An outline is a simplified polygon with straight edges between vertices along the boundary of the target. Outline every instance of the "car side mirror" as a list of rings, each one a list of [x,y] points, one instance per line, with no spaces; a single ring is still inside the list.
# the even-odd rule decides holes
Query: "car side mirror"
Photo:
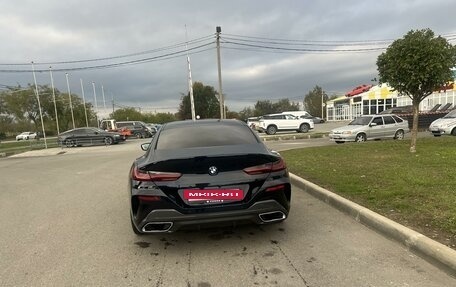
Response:
[[[378,125],[376,123],[372,123],[368,126],[373,127]]]
[[[142,145],[141,143],[141,148],[143,151],[147,151],[149,149],[150,145],[150,143],[143,143]]]

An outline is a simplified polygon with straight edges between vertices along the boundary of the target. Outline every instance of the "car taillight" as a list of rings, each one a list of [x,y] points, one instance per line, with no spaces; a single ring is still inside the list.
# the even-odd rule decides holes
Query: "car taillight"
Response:
[[[264,164],[256,166],[250,167],[243,169],[244,172],[251,175],[262,174],[271,172],[272,164],[273,163],[266,163],[268,164]]]
[[[278,171],[286,169],[286,165],[284,160],[281,157],[278,161],[274,162],[272,166],[272,170],[270,171]]]
[[[285,163],[281,157],[279,160],[273,163],[269,163],[256,166],[250,167],[243,169],[244,172],[251,175],[261,174],[268,173],[275,171],[278,171],[286,169],[286,167]]]
[[[285,188],[285,185],[281,184],[282,185],[273,186],[266,189],[266,192],[272,192],[282,190]]]
[[[180,178],[182,175],[181,173],[165,172],[147,171],[143,171],[139,169],[135,166],[132,170],[132,179],[139,181],[174,181]]]
[[[160,201],[161,200],[160,196],[151,196],[143,195],[139,195],[138,198],[141,201],[145,202],[149,202]]]

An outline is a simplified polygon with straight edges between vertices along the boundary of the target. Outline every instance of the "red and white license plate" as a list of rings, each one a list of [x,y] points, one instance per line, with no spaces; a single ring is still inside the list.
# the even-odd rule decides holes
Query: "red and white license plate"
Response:
[[[238,201],[244,199],[244,194],[243,190],[239,189],[184,189],[184,199],[190,201]]]

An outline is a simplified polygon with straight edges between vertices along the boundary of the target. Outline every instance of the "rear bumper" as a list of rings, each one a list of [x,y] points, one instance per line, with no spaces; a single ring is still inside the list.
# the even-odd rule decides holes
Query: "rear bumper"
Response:
[[[217,226],[222,225],[229,225],[237,223],[248,223],[263,224],[282,221],[286,219],[288,215],[288,210],[276,200],[271,199],[257,202],[245,209],[227,211],[192,214],[184,214],[174,209],[156,209],[152,211],[139,223],[135,222],[134,223],[138,229],[145,233],[162,232],[172,232],[185,227],[192,226],[211,225],[216,224]],[[165,230],[157,231],[145,231],[144,228],[150,223],[165,224],[163,223],[169,224]],[[272,220],[265,220],[265,218],[269,219],[270,218],[262,215],[266,214],[269,215],[275,213],[277,211],[277,215],[281,214],[284,216],[278,216]]]

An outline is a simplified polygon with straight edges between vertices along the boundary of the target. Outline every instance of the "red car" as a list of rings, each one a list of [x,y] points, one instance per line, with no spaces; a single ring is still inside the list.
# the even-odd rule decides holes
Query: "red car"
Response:
[[[359,94],[365,92],[369,91],[373,86],[374,85],[362,85],[355,88],[351,91],[345,94],[346,97],[351,97]]]

